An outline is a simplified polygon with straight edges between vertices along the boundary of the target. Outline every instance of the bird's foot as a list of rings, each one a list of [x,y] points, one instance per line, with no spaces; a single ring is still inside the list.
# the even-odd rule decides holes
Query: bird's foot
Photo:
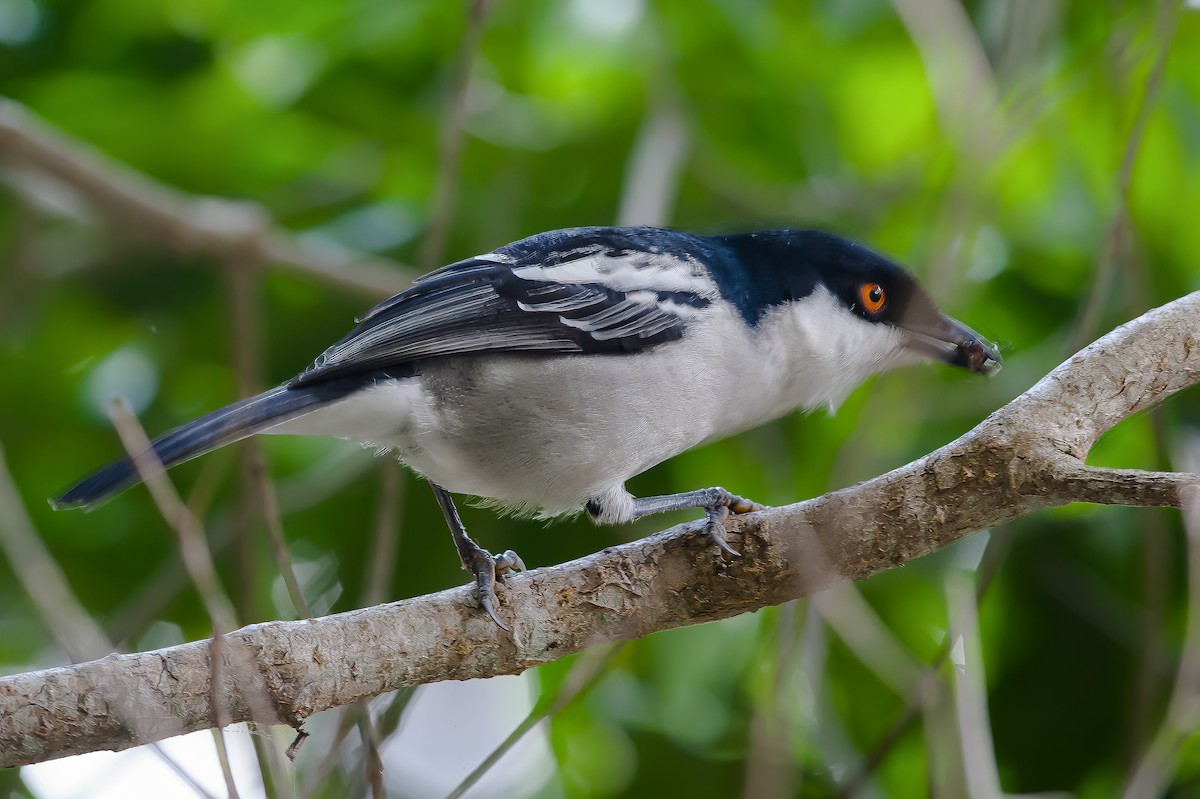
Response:
[[[712,501],[705,504],[707,518],[706,531],[721,550],[733,557],[741,557],[741,553],[733,549],[727,541],[724,523],[730,514],[744,514],[764,510],[766,506],[733,494],[722,488],[709,489],[712,495]]]
[[[498,626],[508,632],[509,627],[501,621],[496,612],[497,599],[495,589],[497,579],[501,579],[510,571],[527,569],[521,558],[511,549],[495,556],[476,544],[468,559],[464,559],[463,567],[475,575],[478,600],[481,606]]]

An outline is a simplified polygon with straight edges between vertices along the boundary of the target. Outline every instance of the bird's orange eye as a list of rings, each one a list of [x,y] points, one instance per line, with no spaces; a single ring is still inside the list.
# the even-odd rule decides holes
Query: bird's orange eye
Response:
[[[859,298],[864,309],[870,314],[877,314],[883,309],[886,303],[886,292],[880,284],[875,282],[863,283],[859,288]]]

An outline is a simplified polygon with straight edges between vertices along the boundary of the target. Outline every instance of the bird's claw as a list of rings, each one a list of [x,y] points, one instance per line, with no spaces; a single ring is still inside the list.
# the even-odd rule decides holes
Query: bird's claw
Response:
[[[733,495],[729,495],[729,503],[727,506],[730,511],[736,514],[745,514],[765,510],[767,506],[739,496]]]
[[[507,550],[496,557],[479,547],[471,556],[471,564],[464,564],[476,577],[477,594],[480,604],[497,626],[506,631],[511,630],[499,617],[496,611],[497,599],[495,588],[497,580],[512,570],[525,570],[524,561],[512,550]]]
[[[523,561],[515,551],[509,549],[494,558],[494,566],[496,576],[501,577],[511,570],[525,571],[526,567]]]
[[[763,511],[767,506],[733,494],[723,489],[717,488],[715,502],[706,509],[707,518],[706,529],[712,539],[722,551],[733,557],[741,557],[741,554],[732,548],[726,539],[726,531],[724,523],[730,514],[742,514]]]

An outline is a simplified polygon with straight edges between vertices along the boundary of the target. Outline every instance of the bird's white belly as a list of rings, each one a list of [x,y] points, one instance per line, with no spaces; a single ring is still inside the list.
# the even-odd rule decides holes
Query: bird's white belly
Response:
[[[588,500],[656,464],[694,446],[716,433],[716,394],[697,404],[696,393],[711,392],[719,381],[698,364],[645,356],[585,356],[549,359],[522,357],[448,360],[429,367],[419,378],[430,399],[429,425],[418,425],[406,442],[394,442],[401,456],[410,466],[452,491],[482,496],[522,508],[539,508],[549,516],[579,508]],[[638,371],[622,378],[622,367]]]
[[[538,357],[498,356],[443,359],[423,365],[420,374],[408,379],[386,380],[308,414],[265,431],[274,434],[333,435],[394,452],[411,468],[453,492],[480,496],[510,507],[555,515],[580,508],[588,499],[715,435],[720,380],[690,364],[643,356]],[[622,380],[621,366],[639,371]]]
[[[797,358],[804,364],[806,339],[791,327],[771,328],[731,339],[727,333],[738,326],[697,325],[685,340],[632,355],[539,356],[487,354],[422,362],[413,378],[389,380],[270,431],[337,435],[395,451],[410,467],[451,491],[488,498],[506,506],[555,515],[580,508],[588,500],[618,489],[628,479],[700,443],[739,432],[792,410],[830,401],[827,384],[806,381],[804,371],[785,361]]]

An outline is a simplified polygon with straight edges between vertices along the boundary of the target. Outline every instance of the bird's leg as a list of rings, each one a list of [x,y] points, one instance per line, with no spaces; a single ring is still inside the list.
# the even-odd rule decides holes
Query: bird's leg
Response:
[[[633,518],[637,519],[652,514],[663,512],[694,508],[704,508],[707,514],[707,531],[721,549],[733,556],[740,556],[725,540],[724,522],[730,513],[748,513],[763,510],[765,506],[739,496],[734,495],[719,486],[690,492],[642,498],[633,498]]]
[[[479,602],[497,625],[506,630],[510,629],[499,618],[495,609],[496,600],[495,587],[496,579],[512,569],[524,570],[526,566],[514,550],[507,550],[498,556],[494,556],[471,539],[468,535],[448,491],[435,483],[429,482],[431,487],[442,510],[463,567],[475,575]]]

